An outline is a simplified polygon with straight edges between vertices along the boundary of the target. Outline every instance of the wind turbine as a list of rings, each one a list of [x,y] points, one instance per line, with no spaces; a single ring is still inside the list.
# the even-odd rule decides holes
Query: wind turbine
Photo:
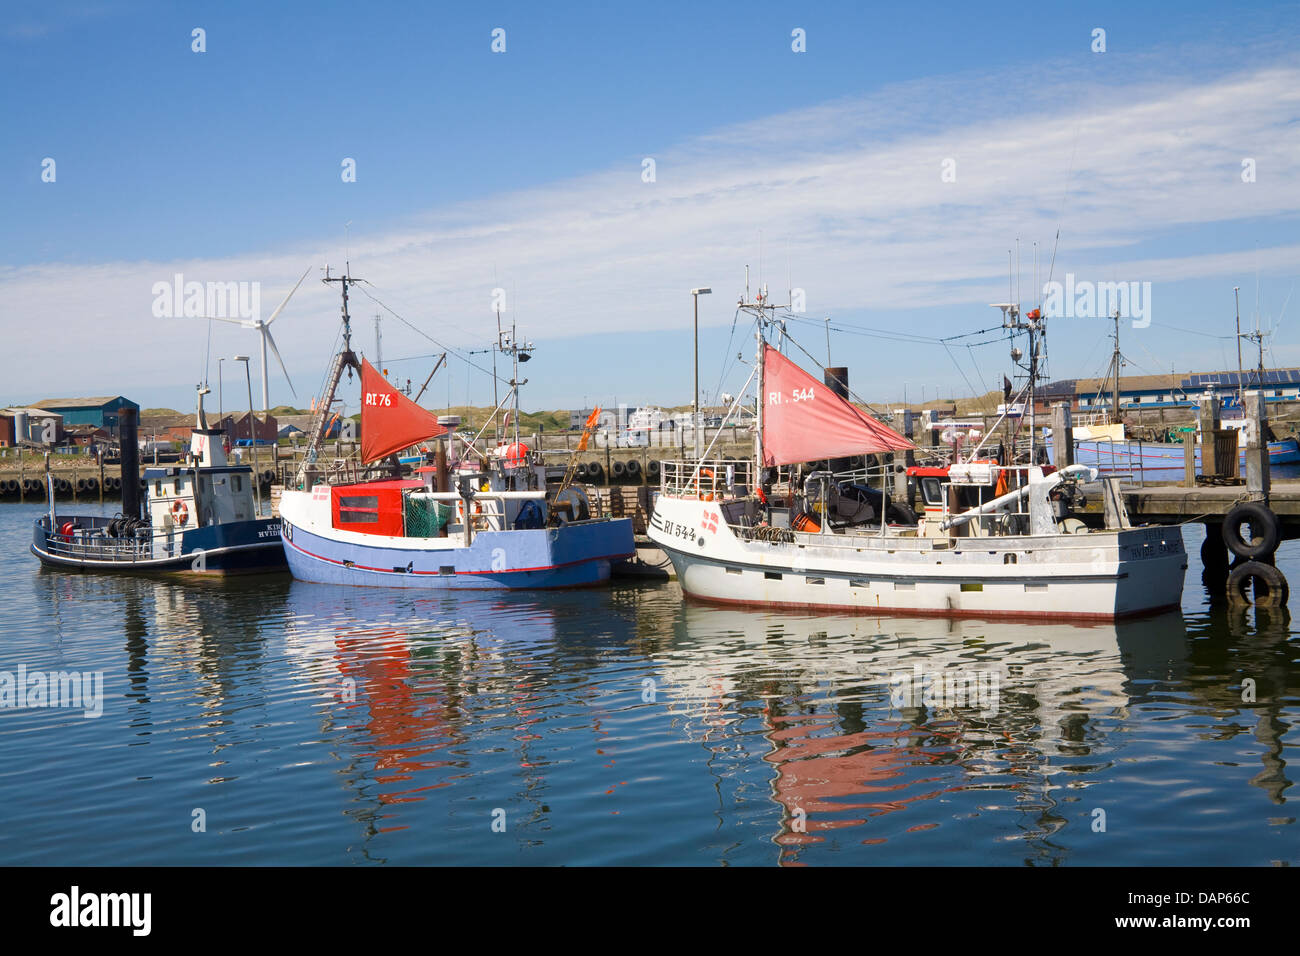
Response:
[[[267,360],[267,351],[268,345],[280,366],[293,395],[296,400],[296,391],[293,387],[286,367],[270,332],[269,327],[281,313],[310,270],[310,265],[289,293],[264,322],[261,318],[244,319],[216,316],[210,318],[235,324],[245,328],[257,330],[260,334],[261,344],[261,382],[264,413],[269,412],[269,390]]]

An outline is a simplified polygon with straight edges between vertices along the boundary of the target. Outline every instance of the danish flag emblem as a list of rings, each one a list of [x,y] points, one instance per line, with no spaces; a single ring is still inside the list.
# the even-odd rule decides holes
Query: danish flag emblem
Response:
[[[717,534],[719,517],[718,512],[712,512],[705,510],[702,521],[702,528],[713,534]]]

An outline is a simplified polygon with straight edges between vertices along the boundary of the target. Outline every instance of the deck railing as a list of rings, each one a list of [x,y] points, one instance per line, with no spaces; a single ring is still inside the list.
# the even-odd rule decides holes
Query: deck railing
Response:
[[[146,526],[129,535],[115,536],[108,535],[108,524],[113,519],[105,517],[79,518],[70,535],[63,535],[58,529],[63,523],[56,515],[56,529],[50,532],[48,516],[41,519],[40,526],[45,533],[44,548],[50,555],[72,559],[128,563],[178,556],[182,553],[183,533],[181,529],[156,531]]]
[[[665,460],[661,462],[660,485],[661,493],[674,497],[719,496],[738,492],[749,493],[754,490],[754,461],[748,460],[706,459],[699,461]]]

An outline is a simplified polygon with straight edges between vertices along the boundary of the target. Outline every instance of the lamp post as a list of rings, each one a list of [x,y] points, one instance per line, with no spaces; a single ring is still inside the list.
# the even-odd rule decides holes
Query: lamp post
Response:
[[[250,439],[253,457],[253,481],[255,490],[258,516],[262,513],[262,504],[260,492],[260,478],[254,422],[253,402],[251,388],[251,376],[249,370],[249,355],[235,355],[231,360],[245,363],[246,383],[248,391]]]
[[[218,378],[219,380],[219,416],[218,420],[219,422],[224,418],[223,405],[223,385],[222,364],[226,358],[220,356],[218,360],[219,372]]]
[[[702,287],[690,290],[694,303],[694,393],[693,416],[694,456],[698,463],[702,453],[700,408],[699,399],[699,369],[698,346],[698,299],[700,295],[711,294],[711,288]]]

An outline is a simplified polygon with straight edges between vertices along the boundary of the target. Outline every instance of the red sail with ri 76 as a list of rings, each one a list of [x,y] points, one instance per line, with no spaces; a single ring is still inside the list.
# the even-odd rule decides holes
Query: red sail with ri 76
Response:
[[[361,428],[362,434],[362,460],[368,464],[429,438],[445,434],[447,429],[439,424],[433,414],[415,403],[390,383],[367,361],[363,360],[361,380],[362,392]]]
[[[763,464],[767,466],[791,464],[909,449],[916,447],[907,438],[860,411],[769,345],[765,345],[763,372]]]

